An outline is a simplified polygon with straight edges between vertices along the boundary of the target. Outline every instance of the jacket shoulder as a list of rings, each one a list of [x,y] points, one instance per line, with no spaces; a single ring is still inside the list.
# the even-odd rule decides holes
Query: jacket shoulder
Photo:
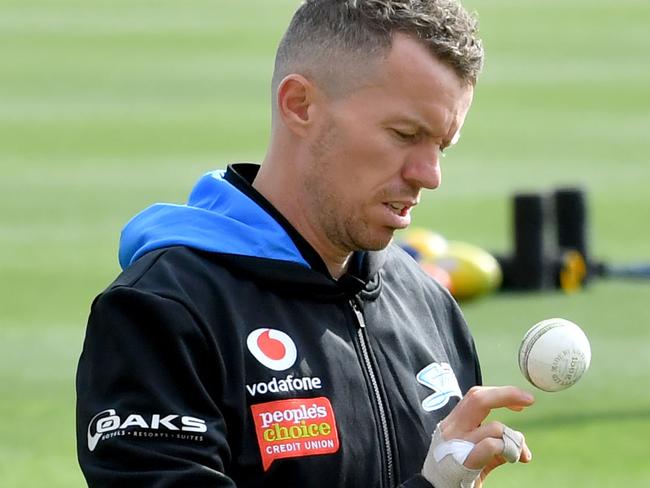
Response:
[[[208,294],[207,290],[224,279],[230,273],[208,257],[205,252],[198,251],[182,246],[177,246],[153,251],[144,255],[123,271],[100,295],[101,296],[119,289],[130,289],[174,300],[182,304],[187,308],[194,309],[197,301]]]
[[[383,268],[384,274],[384,279],[391,281],[397,281],[409,288],[414,287],[418,289],[423,290],[432,297],[443,302],[455,302],[448,290],[437,281],[425,272],[413,257],[396,244],[391,244],[386,250],[386,261]]]

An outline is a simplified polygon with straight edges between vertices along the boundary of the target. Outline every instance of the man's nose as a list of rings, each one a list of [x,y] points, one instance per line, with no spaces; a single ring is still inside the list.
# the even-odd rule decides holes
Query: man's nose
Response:
[[[442,176],[440,164],[441,154],[440,148],[436,145],[426,147],[422,147],[414,150],[405,164],[402,175],[405,181],[418,188],[435,189],[440,185]]]

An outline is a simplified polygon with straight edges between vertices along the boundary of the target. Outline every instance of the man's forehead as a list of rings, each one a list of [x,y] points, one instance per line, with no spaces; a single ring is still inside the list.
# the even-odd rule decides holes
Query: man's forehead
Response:
[[[459,86],[467,84],[456,72],[452,66],[439,58],[421,41],[409,35],[399,33],[394,35],[391,47],[387,52],[381,63],[383,70],[391,77],[400,76],[409,77],[414,81],[421,78],[433,81],[438,81]]]
[[[369,81],[393,96],[406,99],[412,98],[414,103],[423,105],[432,104],[436,106],[446,106],[451,112],[463,111],[468,108],[473,92],[473,86],[460,78],[451,66],[435,57],[423,44],[405,35],[401,35],[395,39],[390,53],[379,65],[373,80]]]

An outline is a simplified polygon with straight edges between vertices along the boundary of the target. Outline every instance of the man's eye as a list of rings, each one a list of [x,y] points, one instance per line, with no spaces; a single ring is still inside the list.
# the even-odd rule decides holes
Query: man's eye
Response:
[[[417,139],[418,135],[417,133],[410,133],[397,130],[394,129],[393,131],[396,136],[403,141],[408,142],[409,142],[413,141]]]

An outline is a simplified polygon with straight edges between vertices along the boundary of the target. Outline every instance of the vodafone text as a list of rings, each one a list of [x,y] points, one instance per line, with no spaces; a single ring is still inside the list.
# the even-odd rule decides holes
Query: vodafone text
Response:
[[[321,379],[317,377],[308,377],[294,378],[293,375],[288,375],[283,379],[278,379],[274,376],[269,382],[263,382],[248,384],[246,386],[248,393],[253,397],[258,394],[263,395],[267,393],[306,391],[321,389],[322,385]]]

